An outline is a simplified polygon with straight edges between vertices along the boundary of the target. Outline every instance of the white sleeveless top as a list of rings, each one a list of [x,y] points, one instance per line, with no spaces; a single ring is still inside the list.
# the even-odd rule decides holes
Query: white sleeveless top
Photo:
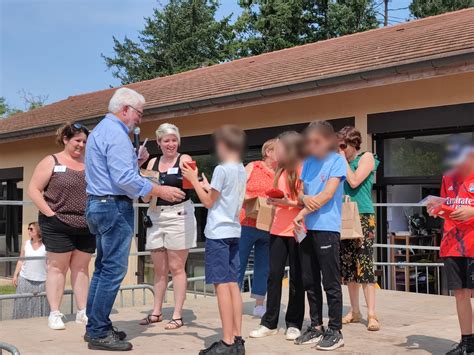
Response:
[[[33,281],[46,281],[47,269],[46,260],[24,260],[23,265],[20,272],[20,276],[28,280]],[[40,245],[42,246],[36,250],[34,250],[31,244],[31,240],[27,240],[25,244],[25,257],[35,257],[46,256],[46,252],[44,244]]]

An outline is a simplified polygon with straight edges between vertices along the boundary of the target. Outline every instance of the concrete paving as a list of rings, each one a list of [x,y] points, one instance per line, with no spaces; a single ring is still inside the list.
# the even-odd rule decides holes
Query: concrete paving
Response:
[[[417,294],[380,290],[377,295],[377,310],[383,328],[378,332],[367,332],[366,322],[344,326],[343,330],[345,346],[334,353],[341,354],[445,354],[459,338],[459,333],[453,297]],[[186,325],[178,330],[164,330],[165,322],[146,327],[137,325],[138,321],[150,312],[151,300],[147,302],[148,306],[117,308],[111,317],[116,326],[126,331],[135,348],[129,354],[197,354],[199,350],[220,338],[220,322],[215,298],[189,295],[185,304],[184,319]],[[45,317],[26,320],[12,320],[0,322],[0,340],[13,344],[20,349],[21,354],[111,354],[108,352],[90,351],[82,339],[84,327],[75,323],[70,316],[66,330],[56,331],[48,329]],[[243,333],[246,340],[247,354],[314,354],[318,352],[309,346],[296,346],[284,339],[284,311],[286,307],[286,296],[282,301],[282,310],[278,335],[260,339],[248,339],[249,332],[259,324],[259,320],[251,315],[253,301],[244,293],[245,313],[243,323]],[[166,303],[164,311],[165,319],[169,319],[172,313],[172,303]],[[344,312],[348,309],[347,289],[344,289]]]

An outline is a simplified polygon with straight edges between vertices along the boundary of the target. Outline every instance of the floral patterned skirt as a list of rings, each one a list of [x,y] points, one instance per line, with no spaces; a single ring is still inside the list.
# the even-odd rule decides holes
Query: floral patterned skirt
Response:
[[[364,239],[349,239],[341,241],[341,249],[340,253],[341,259],[341,269],[342,281],[345,283],[351,282],[364,283],[375,283],[376,280],[374,272],[373,255],[373,247],[375,232],[375,214],[360,214],[362,229],[364,235]]]

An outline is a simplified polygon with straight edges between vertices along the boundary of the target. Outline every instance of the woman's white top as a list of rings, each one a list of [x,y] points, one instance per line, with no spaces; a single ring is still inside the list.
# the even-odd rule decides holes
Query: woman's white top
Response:
[[[28,280],[33,281],[46,281],[47,269],[46,260],[44,259],[42,260],[24,260],[20,273],[20,276]],[[25,257],[46,257],[46,252],[44,244],[36,250],[33,249],[30,239],[25,242]]]

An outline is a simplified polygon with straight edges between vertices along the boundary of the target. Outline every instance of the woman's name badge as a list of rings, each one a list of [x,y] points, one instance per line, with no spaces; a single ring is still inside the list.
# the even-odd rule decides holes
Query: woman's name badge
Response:
[[[167,172],[168,175],[173,175],[178,174],[178,167],[171,167],[173,168],[169,168]]]
[[[63,173],[61,172],[66,172],[66,166],[62,165],[57,165],[55,166],[54,167],[54,172],[58,172]]]

